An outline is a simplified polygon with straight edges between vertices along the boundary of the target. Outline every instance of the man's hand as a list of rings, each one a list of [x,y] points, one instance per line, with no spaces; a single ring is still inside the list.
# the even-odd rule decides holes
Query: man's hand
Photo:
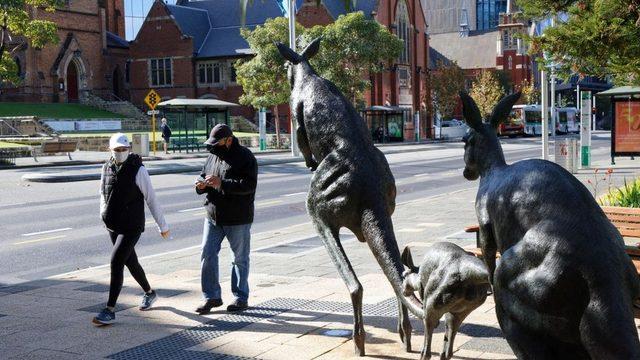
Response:
[[[164,232],[162,232],[160,233],[163,238],[165,239],[169,238],[170,231],[168,230]]]
[[[197,182],[196,184],[196,188],[199,190],[204,190],[207,186],[208,185],[204,182]]]
[[[217,176],[211,175],[206,177],[205,181],[207,185],[212,187],[216,189],[219,189],[221,185],[221,178]]]

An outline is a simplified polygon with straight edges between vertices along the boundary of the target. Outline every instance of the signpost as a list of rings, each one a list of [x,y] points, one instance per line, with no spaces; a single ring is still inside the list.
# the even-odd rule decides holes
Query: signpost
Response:
[[[590,167],[591,159],[590,153],[591,141],[591,114],[592,110],[591,101],[591,91],[583,91],[579,93],[580,103],[580,132],[581,154],[581,167],[586,168]]]
[[[259,147],[261,151],[267,150],[266,149],[266,112],[265,108],[261,108],[259,114]]]
[[[157,104],[161,102],[161,98],[159,94],[152,88],[147,95],[144,100],[151,110],[149,112],[152,117],[152,133],[153,149],[154,157],[156,154],[156,116],[159,112],[155,110]]]

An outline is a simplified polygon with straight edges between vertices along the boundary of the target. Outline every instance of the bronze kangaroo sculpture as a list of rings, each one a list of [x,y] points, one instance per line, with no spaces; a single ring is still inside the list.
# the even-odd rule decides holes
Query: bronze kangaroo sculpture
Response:
[[[480,242],[493,286],[498,320],[508,342],[518,359],[640,359],[640,343],[634,322],[632,301],[640,295],[640,286],[637,273],[624,249],[624,241],[585,186],[572,175],[557,164],[542,160],[523,160],[507,166],[496,132],[498,125],[508,116],[520,93],[507,96],[496,105],[488,123],[484,123],[475,102],[465,93],[461,93],[464,117],[470,129],[465,137],[464,177],[469,180],[481,178],[475,204],[480,230]],[[501,258],[496,264],[496,254],[499,250]]]
[[[395,182],[384,154],[374,146],[364,121],[333,83],[317,75],[307,60],[319,51],[320,39],[315,39],[299,54],[282,44],[277,44],[280,53],[289,63],[289,80],[292,88],[290,103],[292,115],[297,123],[298,144],[307,165],[314,173],[312,177],[306,205],[313,223],[350,293],[354,312],[354,324],[353,337],[357,354],[364,357],[365,351],[364,345],[365,335],[362,316],[362,303],[363,289],[340,242],[339,231],[343,226],[353,232],[359,241],[367,243],[393,288],[398,299],[399,311],[398,331],[407,351],[410,351],[411,326],[406,308],[420,318],[424,317],[420,301],[414,296],[403,296],[402,281],[403,265],[390,218],[394,210],[396,193]]]
[[[428,248],[419,267],[415,267],[409,247],[405,247],[401,257],[406,268],[403,286],[407,296],[417,291],[422,299],[425,317],[424,324],[425,329],[421,360],[427,360],[431,358],[431,342],[433,333],[441,318],[445,317],[445,339],[440,359],[445,360],[451,359],[453,352],[454,339],[464,319],[474,310],[484,303],[490,290],[489,275],[485,264],[479,259],[453,243],[443,242],[438,242]]]

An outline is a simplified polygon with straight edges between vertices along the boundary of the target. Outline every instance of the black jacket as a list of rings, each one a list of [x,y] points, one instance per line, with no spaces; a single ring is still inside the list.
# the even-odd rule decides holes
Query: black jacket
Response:
[[[254,202],[257,180],[258,169],[257,162],[252,152],[239,144],[234,136],[232,145],[223,157],[219,157],[213,154],[208,157],[201,173],[201,179],[211,174],[221,177],[221,186],[219,190],[209,187],[204,190],[195,189],[198,194],[206,193],[206,198],[204,206],[210,219],[216,224],[220,226],[248,224],[253,222],[254,210]]]
[[[142,160],[140,156],[132,153],[127,159],[119,168],[110,159],[103,167],[103,176],[102,191],[106,204],[106,208],[101,215],[107,229],[119,234],[140,233],[144,231],[145,224],[144,201],[144,196],[136,184],[135,180],[139,169],[142,165]]]
[[[162,124],[161,127],[162,136],[164,139],[168,139],[171,137],[172,133],[170,127],[169,128],[168,124]]]

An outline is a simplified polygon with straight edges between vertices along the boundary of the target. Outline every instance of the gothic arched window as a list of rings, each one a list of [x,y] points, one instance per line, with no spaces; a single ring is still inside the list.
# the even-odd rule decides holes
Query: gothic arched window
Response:
[[[399,39],[403,41],[404,47],[402,52],[398,60],[399,63],[404,64],[408,64],[410,57],[410,24],[406,2],[404,0],[400,0],[397,5],[396,14],[396,18],[397,30],[396,34]]]
[[[512,56],[509,56],[508,59],[508,69],[511,70],[512,68]]]
[[[15,58],[16,68],[16,75],[19,77],[21,77],[22,73],[21,63],[19,58],[17,57]]]

